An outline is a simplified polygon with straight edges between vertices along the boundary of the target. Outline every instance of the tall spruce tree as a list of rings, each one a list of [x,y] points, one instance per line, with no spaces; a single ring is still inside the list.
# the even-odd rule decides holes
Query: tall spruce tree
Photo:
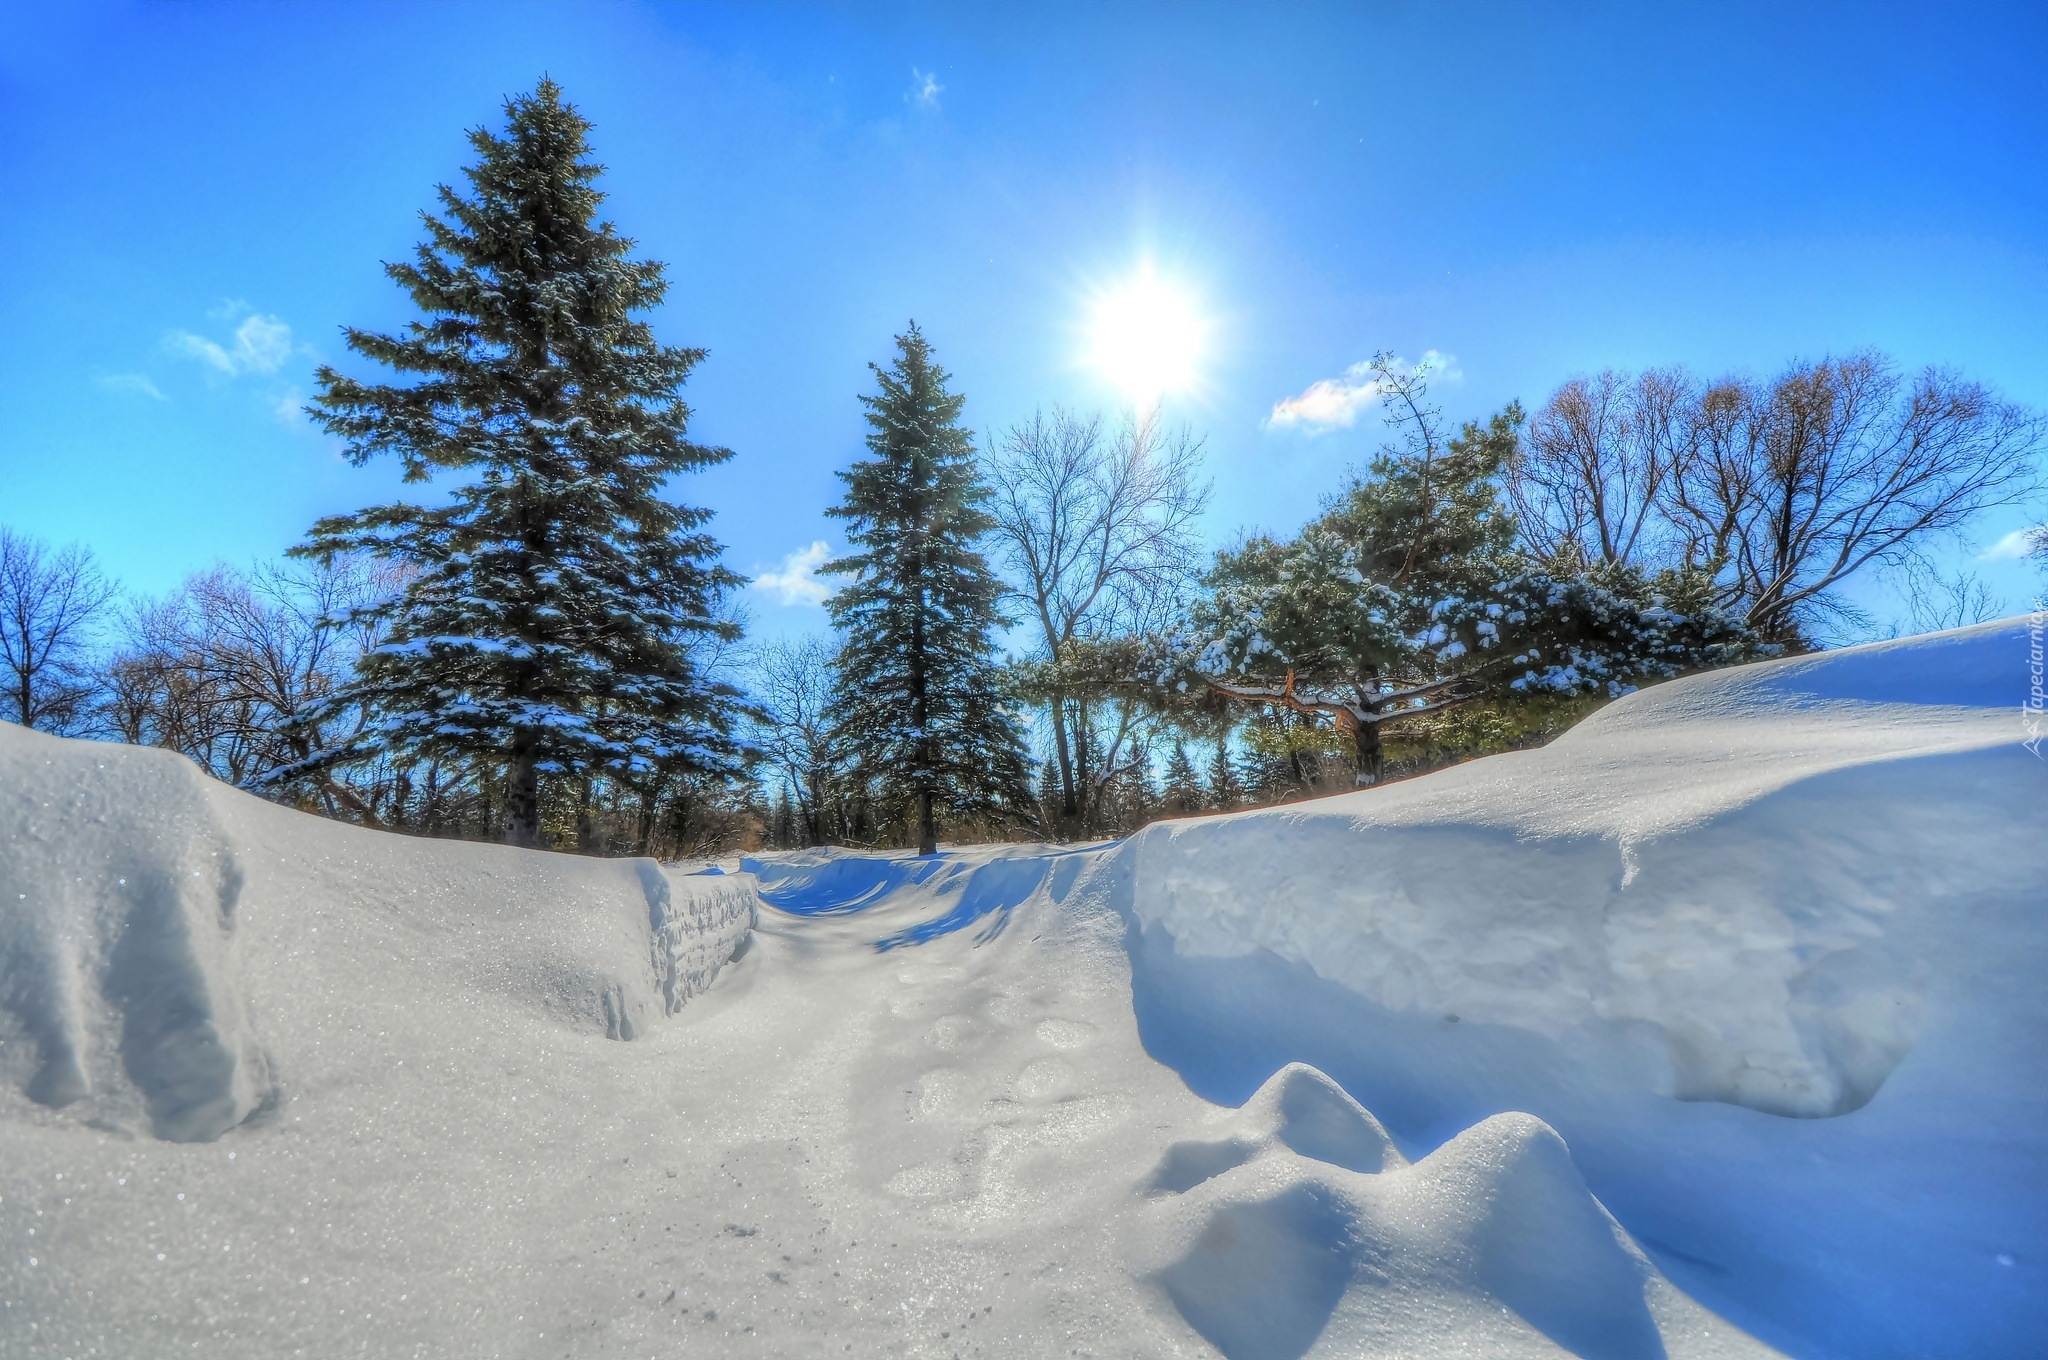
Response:
[[[473,130],[468,196],[440,185],[441,215],[423,214],[427,235],[412,261],[385,266],[425,315],[398,336],[346,329],[348,347],[411,381],[366,383],[324,366],[310,413],[346,443],[352,462],[394,452],[408,481],[465,473],[446,506],[386,505],[317,521],[299,554],[322,559],[363,550],[417,569],[399,596],[366,612],[389,627],[351,682],[322,708],[363,707],[370,719],[358,737],[305,763],[322,766],[378,756],[483,758],[504,768],[507,841],[538,844],[541,780],[553,777],[634,779],[731,771],[741,750],[731,736],[738,692],[705,678],[692,650],[739,633],[717,606],[743,579],[717,564],[722,547],[703,531],[711,513],[663,498],[670,477],[732,456],[688,441],[681,385],[704,351],[658,344],[641,315],[661,302],[667,287],[661,263],[629,258],[635,244],[595,217],[603,198],[585,138],[590,126],[545,78],[532,94],[508,100],[505,133]]]
[[[1176,742],[1165,768],[1162,795],[1168,811],[1175,813],[1201,812],[1204,802],[1204,791],[1202,783],[1184,743]]]
[[[871,364],[880,391],[863,397],[871,456],[839,474],[848,489],[844,501],[828,513],[847,521],[852,552],[820,569],[853,578],[826,603],[843,640],[835,678],[835,741],[886,803],[915,817],[920,854],[936,853],[939,813],[1000,817],[1016,813],[1028,804],[1027,765],[1020,727],[1004,706],[992,632],[1000,625],[1001,584],[976,546],[995,524],[983,507],[988,493],[977,473],[972,435],[957,423],[964,399],[947,391],[947,374],[934,363],[929,344],[914,323],[896,340],[897,358],[889,369]]]
[[[1243,782],[1233,761],[1226,734],[1218,737],[1215,753],[1209,762],[1206,794],[1210,806],[1222,811],[1235,811],[1244,796]]]

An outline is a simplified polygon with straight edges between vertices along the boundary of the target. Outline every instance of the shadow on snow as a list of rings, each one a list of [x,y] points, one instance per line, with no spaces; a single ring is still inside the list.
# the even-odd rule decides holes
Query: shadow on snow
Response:
[[[935,856],[836,856],[812,862],[742,859],[742,869],[759,879],[761,901],[777,910],[800,916],[850,915],[864,911],[899,893],[914,893],[945,909],[936,916],[906,927],[875,941],[877,951],[926,943],[992,917],[975,938],[977,944],[993,940],[1007,926],[1011,912],[1043,888],[1057,898],[1068,892],[1097,846],[1084,850],[1047,849],[1016,857],[968,858],[942,852]]]

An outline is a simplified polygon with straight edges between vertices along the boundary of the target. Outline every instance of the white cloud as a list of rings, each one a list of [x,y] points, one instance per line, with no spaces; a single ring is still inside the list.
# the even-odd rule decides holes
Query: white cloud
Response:
[[[165,395],[146,375],[130,373],[100,375],[95,381],[102,389],[113,392],[141,395],[159,401],[168,401]]]
[[[781,570],[759,574],[753,583],[756,588],[774,595],[780,604],[786,606],[820,606],[833,591],[833,587],[815,576],[815,571],[827,561],[831,554],[828,544],[820,539],[806,548],[789,554],[784,558]]]
[[[165,345],[172,353],[198,361],[225,376],[233,377],[248,373],[271,373],[277,371],[291,355],[293,345],[289,326],[276,317],[256,314],[246,317],[235,331],[231,344],[226,346],[191,332],[175,331],[166,336]]]
[[[1377,402],[1381,395],[1380,380],[1372,371],[1369,361],[1350,365],[1339,378],[1318,380],[1300,393],[1276,402],[1267,422],[1275,428],[1301,428],[1311,435],[1354,426],[1361,414]],[[1392,365],[1397,372],[1426,372],[1435,382],[1458,382],[1463,376],[1454,356],[1431,349],[1413,366],[1397,358]]]
[[[298,428],[306,422],[304,407],[306,399],[303,393],[295,388],[287,388],[273,403],[272,412],[279,423],[291,428]]]
[[[1273,406],[1268,423],[1279,428],[1305,427],[1312,434],[1353,426],[1361,412],[1376,402],[1380,394],[1379,382],[1363,364],[1352,365],[1340,378],[1316,381],[1298,395],[1282,399]]]
[[[2016,560],[2025,558],[2034,551],[2033,536],[2037,531],[2032,529],[2017,529],[2005,535],[1978,556],[1978,561]]]
[[[935,73],[925,72],[912,67],[913,87],[904,96],[905,102],[915,107],[936,112],[939,108],[939,96],[946,88],[937,81]]]

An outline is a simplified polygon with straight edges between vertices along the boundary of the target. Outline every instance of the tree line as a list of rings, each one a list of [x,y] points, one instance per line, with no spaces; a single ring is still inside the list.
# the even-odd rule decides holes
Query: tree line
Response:
[[[443,186],[414,257],[385,267],[420,312],[400,333],[344,332],[381,382],[322,367],[310,411],[359,463],[391,454],[412,483],[442,478],[444,502],[379,505],[317,521],[285,565],[203,572],[161,600],[123,600],[83,547],[56,549],[0,528],[0,681],[11,722],[179,750],[222,779],[312,811],[380,827],[606,853],[705,854],[742,844],[918,846],[949,840],[1120,834],[1150,819],[1358,787],[1469,755],[1547,739],[1596,703],[1679,673],[1805,648],[1854,616],[1840,585],[1871,569],[1910,570],[1981,511],[2035,495],[2047,433],[2040,416],[1946,370],[1909,374],[1872,352],[1794,364],[1769,382],[1658,370],[1568,381],[1530,417],[1518,405],[1452,429],[1429,398],[1429,373],[1378,355],[1371,375],[1392,438],[1295,534],[1250,533],[1210,554],[1196,532],[1208,500],[1199,437],[1149,416],[1042,411],[979,445],[929,340],[913,322],[863,397],[867,453],[840,473],[847,553],[826,564],[832,634],[750,643],[708,511],[671,498],[672,479],[734,456],[691,440],[682,388],[704,351],[659,344],[645,321],[667,290],[664,270],[603,220],[586,122],[548,81],[507,103],[504,131],[474,130],[467,193]],[[1983,602],[1960,587],[1921,621],[1965,623]]]

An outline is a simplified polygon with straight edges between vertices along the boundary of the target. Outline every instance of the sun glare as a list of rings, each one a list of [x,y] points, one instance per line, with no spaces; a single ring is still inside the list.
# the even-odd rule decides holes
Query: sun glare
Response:
[[[1140,407],[1153,407],[1165,396],[1191,388],[1197,382],[1206,325],[1186,295],[1144,268],[1133,278],[1099,296],[1093,307],[1089,363]]]

